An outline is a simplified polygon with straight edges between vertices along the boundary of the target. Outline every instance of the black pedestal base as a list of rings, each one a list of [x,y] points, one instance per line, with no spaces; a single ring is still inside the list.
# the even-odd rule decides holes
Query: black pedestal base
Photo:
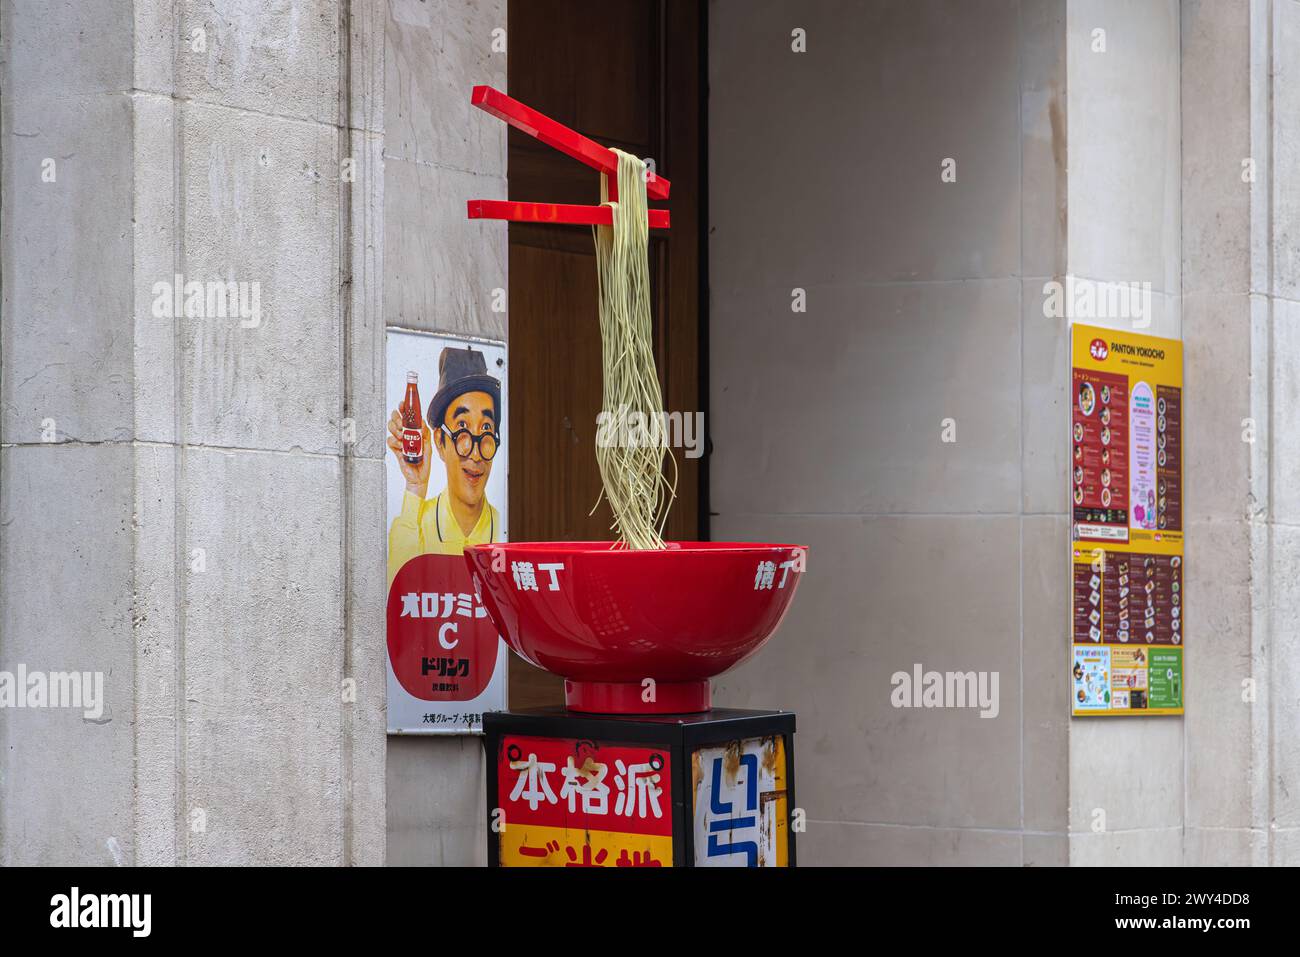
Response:
[[[486,713],[488,858],[490,866],[795,866],[793,713],[723,709],[688,715],[636,716],[596,716],[558,708]]]

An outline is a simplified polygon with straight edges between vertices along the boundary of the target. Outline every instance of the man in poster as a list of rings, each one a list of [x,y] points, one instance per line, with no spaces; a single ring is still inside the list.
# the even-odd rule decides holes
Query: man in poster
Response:
[[[501,521],[496,509],[487,501],[486,488],[501,438],[499,428],[500,382],[488,374],[486,362],[482,352],[448,347],[439,356],[439,382],[422,427],[423,458],[419,464],[411,464],[402,453],[402,407],[391,412],[387,444],[394,455],[406,483],[400,514],[395,518],[389,531],[387,579],[390,585],[399,570],[410,559],[423,554],[460,555],[466,546],[500,541]],[[434,450],[445,469],[446,484],[432,499],[427,496]]]
[[[462,555],[467,546],[500,542],[504,536],[500,515],[487,499],[486,491],[493,461],[500,447],[501,383],[488,374],[485,353],[472,347],[447,346],[440,350],[438,387],[421,422],[417,375],[407,376],[407,392],[390,418],[387,444],[394,454],[405,487],[389,531],[388,560],[387,642],[391,677],[389,688],[390,730],[435,730],[460,734],[479,726],[481,706],[502,707],[505,700],[498,695],[479,701],[496,674],[503,650],[496,629],[479,601]],[[435,494],[428,493],[436,457],[446,481]],[[467,710],[445,710],[437,703],[466,702]]]

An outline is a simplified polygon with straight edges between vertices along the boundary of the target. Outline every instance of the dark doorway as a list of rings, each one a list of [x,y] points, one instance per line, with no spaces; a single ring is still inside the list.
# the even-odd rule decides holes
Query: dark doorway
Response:
[[[673,228],[650,233],[650,264],[657,360],[666,410],[689,413],[703,410],[700,287],[702,40],[700,5],[686,0],[614,0],[586,5],[564,0],[510,0],[508,12],[508,94],[609,147],[655,159],[656,169],[672,182],[670,208]],[[607,505],[589,515],[601,489],[595,457],[596,418],[601,409],[601,370],[594,249],[590,228],[509,224],[510,476],[511,538],[517,541],[611,539]],[[600,174],[511,128],[507,155],[510,199],[598,204]],[[686,459],[678,448],[679,485],[664,537],[676,540],[701,539],[701,458]],[[562,681],[511,655],[509,697],[511,708],[563,703]]]

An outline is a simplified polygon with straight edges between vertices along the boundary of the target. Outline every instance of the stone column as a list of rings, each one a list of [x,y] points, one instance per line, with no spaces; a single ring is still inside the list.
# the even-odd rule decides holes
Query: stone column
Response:
[[[384,159],[386,186],[384,317],[389,326],[500,339],[506,338],[506,315],[491,310],[493,290],[507,288],[508,233],[506,223],[466,220],[466,197],[506,198],[506,125],[469,105],[470,89],[478,83],[506,90],[506,0],[449,0],[436,4],[396,0],[389,5],[384,81],[388,121]],[[486,863],[485,768],[481,739],[475,737],[393,736],[387,743],[388,860],[395,865],[469,865]]]
[[[1181,337],[1179,11],[1176,0],[1129,3],[1118,0],[1069,0],[1067,22],[1068,273],[1078,282],[1150,284],[1151,312],[1138,317],[1074,316],[1077,322],[1176,338]],[[1177,864],[1181,862],[1184,794],[1183,721],[1179,717],[1070,719],[1069,727],[1069,859],[1071,864]],[[1194,662],[1207,638],[1189,616],[1187,657]],[[1068,713],[1068,651],[1061,652],[1060,707]],[[1068,646],[1068,591],[1063,580],[1060,626],[1064,648]],[[1068,359],[1055,368],[1061,396],[1069,393]],[[1189,533],[1188,566],[1202,561],[1194,531]],[[1068,423],[1068,401],[1057,433],[1064,436]],[[1065,495],[1066,464],[1056,475]],[[1189,409],[1185,431],[1198,428]],[[1069,548],[1068,530],[1060,548]],[[1189,450],[1187,468],[1195,469]]]
[[[107,701],[100,717],[65,708],[0,712],[0,864],[379,864],[384,856],[382,401],[382,3],[377,0],[326,0],[260,5],[152,0],[36,4],[5,0],[3,34],[3,348],[0,380],[0,669],[101,672]]]
[[[1189,649],[1187,679],[1185,864],[1300,864],[1300,646],[1300,489],[1295,481],[1300,465],[1300,258],[1295,242],[1300,216],[1300,4],[1292,0],[1184,0],[1181,8],[1183,152],[1182,162],[1184,333],[1186,347]]]

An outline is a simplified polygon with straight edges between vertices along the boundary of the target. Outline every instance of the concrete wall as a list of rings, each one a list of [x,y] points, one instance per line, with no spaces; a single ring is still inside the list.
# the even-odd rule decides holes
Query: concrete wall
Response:
[[[1295,798],[1300,710],[1296,705],[1297,573],[1300,549],[1295,532],[1296,409],[1300,339],[1294,333],[1300,264],[1292,241],[1300,211],[1290,186],[1300,168],[1296,134],[1300,102],[1300,2],[1251,0],[1126,3],[1115,0],[1071,0],[1069,11],[1069,268],[1078,277],[1151,282],[1155,292],[1154,332],[1183,339],[1185,347],[1187,519],[1187,714],[1183,719],[1119,722],[1074,721],[1070,727],[1070,859],[1072,864],[1284,864],[1298,861],[1300,805]],[[1096,28],[1107,29],[1107,52],[1091,49]]]
[[[1295,184],[1300,177],[1300,8],[1295,0],[1187,0],[1181,9],[1182,61],[1183,319],[1189,418],[1199,425],[1188,437],[1188,500],[1192,507],[1188,575],[1189,621],[1204,638],[1189,647],[1184,863],[1300,864],[1300,710],[1296,702],[1300,563],[1297,417],[1300,413],[1300,335],[1300,262],[1295,242],[1300,216]]]
[[[1296,470],[1298,257],[1295,250],[1300,4],[1293,0],[1071,0],[1067,3],[742,5],[718,0],[711,7],[713,535],[809,542],[811,574],[781,635],[755,660],[719,682],[721,703],[792,707],[800,713],[799,798],[811,821],[800,852],[811,863],[1294,864],[1298,857],[1297,599]],[[1068,721],[1063,651],[1068,640],[1066,453],[1068,324],[1043,317],[1043,281],[1068,274],[1085,281],[1150,283],[1153,311],[1137,328],[1185,341],[1189,711],[1184,719]],[[1001,670],[1002,715],[984,723],[968,712],[892,709],[888,676],[916,661],[931,669]],[[958,159],[957,183],[939,185],[938,156]],[[807,30],[807,54],[787,52],[792,28]],[[808,313],[788,313],[793,288],[807,288]],[[941,444],[938,421],[956,419],[957,442]],[[1133,319],[1080,317],[1092,324],[1134,329]]]
[[[464,220],[463,196],[505,197],[505,126],[469,110],[471,84],[505,85],[505,53],[491,51],[492,30],[505,26],[505,1],[350,0],[269,4],[109,2],[3,5],[3,367],[0,371],[0,668],[105,671],[109,708],[98,724],[66,711],[0,711],[0,863],[382,863],[471,863],[482,860],[482,754],[478,739],[385,739],[383,703],[383,340],[388,325],[505,337],[505,318],[488,309],[493,289],[506,287],[506,230]],[[228,320],[154,318],[153,285],[174,275],[260,283],[262,324],[250,329]],[[42,158],[56,158],[56,182],[41,183]]]
[[[16,3],[0,6],[3,300],[0,382],[0,669],[103,671],[109,707],[97,722],[71,710],[0,711],[0,864],[379,863],[384,853],[383,493],[382,423],[382,100],[383,4],[375,0],[250,5],[219,0]],[[176,275],[259,284],[261,322],[154,316],[155,285]],[[56,161],[54,182],[41,179],[46,157]],[[340,174],[348,158],[355,162],[355,181]]]
[[[746,3],[717,0],[710,5],[711,486],[714,539],[790,541],[810,545],[809,574],[781,631],[758,657],[717,682],[718,704],[797,710],[797,799],[810,818],[799,856],[807,864],[1058,864],[1067,861],[1066,525],[1063,463],[1067,338],[1042,317],[1042,285],[1065,272],[1065,2],[1018,2]],[[924,669],[999,672],[1000,712],[990,720],[971,710],[908,710],[891,706],[891,674]],[[791,52],[791,30],[806,30],[807,53]],[[807,290],[807,313],[791,312],[794,289]],[[944,159],[956,160],[956,182],[940,179]],[[943,442],[945,419],[954,420],[956,442]]]
[[[493,30],[506,28],[506,0],[437,0],[391,0],[386,27],[384,89],[386,104],[384,317],[387,325],[505,339],[505,315],[491,311],[492,290],[507,288],[507,230],[505,224],[465,219],[465,197],[506,198],[506,125],[469,106],[469,89],[480,82],[506,89],[506,53],[492,51]],[[485,766],[479,737],[388,737],[387,752],[387,858],[389,865],[462,865],[486,863],[485,804]]]
[[[1069,214],[1067,271],[1080,280],[1151,284],[1152,316],[1139,318],[1081,317],[1083,323],[1177,338],[1181,336],[1180,28],[1177,0],[1069,0],[1067,22]],[[1178,864],[1182,862],[1185,763],[1183,718],[1157,717],[1126,720],[1073,720],[1069,726],[1070,863],[1075,864]],[[1194,616],[1199,584],[1218,570],[1191,525],[1187,533],[1189,612],[1186,652],[1190,669],[1202,666],[1201,653],[1213,635]],[[1197,432],[1195,386],[1189,383],[1187,474],[1195,475],[1199,464],[1189,449]],[[1067,511],[1064,457],[1053,468],[1062,512]],[[1060,393],[1068,392],[1068,362],[1056,364]],[[1202,706],[1194,690],[1188,691],[1188,709],[1194,713]],[[1064,623],[1068,614],[1068,594],[1059,599]],[[1195,501],[1196,486],[1189,480],[1188,501]],[[1186,681],[1193,689],[1196,671]],[[1065,444],[1054,444],[1063,457]]]

